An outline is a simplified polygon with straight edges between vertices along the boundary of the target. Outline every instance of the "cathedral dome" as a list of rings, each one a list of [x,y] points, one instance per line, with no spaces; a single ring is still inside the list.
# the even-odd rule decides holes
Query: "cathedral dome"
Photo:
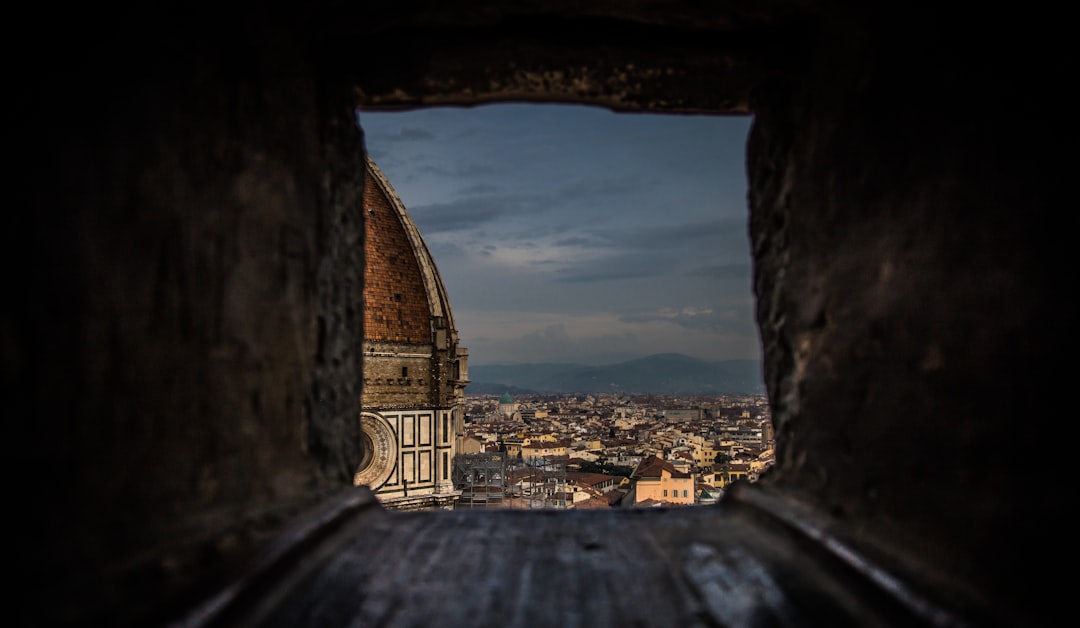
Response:
[[[366,341],[418,344],[430,344],[433,340],[433,325],[454,335],[454,325],[448,297],[437,268],[421,235],[394,189],[374,162],[369,156],[366,161],[366,175],[364,193],[365,222],[364,303],[364,337]],[[440,349],[446,349],[456,338],[446,337],[435,340]]]
[[[452,463],[457,450],[464,412],[464,389],[468,383],[467,350],[459,346],[447,293],[434,262],[418,230],[392,186],[373,161],[367,157],[363,194],[363,328],[361,364],[363,383],[360,393],[360,459],[354,474],[354,484],[369,486],[384,505],[396,508],[413,508],[435,504],[445,506],[456,498],[451,477]]]

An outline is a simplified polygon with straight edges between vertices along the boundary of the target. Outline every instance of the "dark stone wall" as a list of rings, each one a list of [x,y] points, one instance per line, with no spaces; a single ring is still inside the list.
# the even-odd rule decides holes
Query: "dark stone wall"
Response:
[[[1023,50],[1003,45],[986,19],[973,34],[971,15],[912,15],[900,12],[868,16],[847,14],[825,23],[811,55],[759,92],[749,147],[751,222],[758,318],[765,350],[765,371],[777,434],[778,461],[762,484],[814,506],[868,553],[938,593],[1000,609],[999,620],[1023,622],[1057,595],[1056,585],[1016,578],[1053,538],[1063,538],[1063,504],[1054,494],[1064,486],[1065,471],[1056,459],[1021,464],[1018,452],[1047,450],[1040,423],[1056,414],[1052,390],[1068,387],[1066,374],[1047,368],[1058,356],[1073,355],[1076,307],[1053,287],[1065,284],[1070,232],[1060,228],[1067,176],[1054,147],[1063,115],[1056,82],[1066,62],[1054,38]],[[1007,28],[1022,34],[1031,24],[1013,15]]]
[[[9,296],[0,333],[10,424],[19,623],[36,625],[111,610],[132,619],[177,608],[191,589],[213,587],[217,575],[302,508],[348,486],[359,457],[358,410],[362,321],[362,143],[353,125],[354,98],[388,106],[526,99],[589,103],[629,110],[754,113],[748,156],[755,290],[780,459],[756,489],[807,505],[863,553],[956,607],[992,608],[1009,625],[1059,606],[1067,578],[1037,578],[1044,557],[1054,558],[1069,541],[1068,440],[1054,437],[1068,419],[1077,312],[1071,295],[1071,148],[1075,136],[1066,93],[1074,67],[1060,21],[1038,13],[862,12],[861,3],[781,3],[730,15],[662,17],[653,3],[619,3],[618,8],[547,10],[542,2],[502,20],[499,7],[480,2],[473,11],[425,8],[414,13],[373,2],[354,12],[175,16],[166,26],[143,15],[140,29],[97,28],[79,14],[53,24],[30,60],[7,75],[11,156],[16,160],[4,239]]]
[[[216,573],[317,500],[348,487],[359,456],[358,419],[362,248],[362,145],[353,121],[352,89],[345,81],[323,80],[288,31],[247,19],[219,26],[230,36],[217,38],[203,30],[151,33],[109,40],[105,30],[69,42],[72,54],[22,77],[14,101],[12,150],[19,160],[5,238],[10,295],[3,320],[4,366],[15,431],[10,441],[17,570],[27,592],[19,598],[28,624],[87,617],[120,603],[131,616],[167,607],[187,585],[210,586]]]

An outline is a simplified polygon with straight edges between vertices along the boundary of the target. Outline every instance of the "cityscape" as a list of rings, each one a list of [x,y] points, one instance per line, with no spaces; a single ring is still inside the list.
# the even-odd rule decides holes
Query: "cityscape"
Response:
[[[476,367],[477,378],[470,377],[470,350],[461,343],[454,314],[435,259],[390,181],[370,157],[365,164],[364,306],[359,458],[352,484],[368,487],[388,510],[455,510],[461,508],[575,509],[674,507],[714,504],[734,481],[755,482],[774,460],[770,410],[760,379],[760,364],[754,360],[707,361],[676,353],[662,353],[597,368],[565,363]],[[595,385],[604,386],[604,393],[585,393]]]
[[[454,489],[462,493],[454,508],[513,508],[582,509],[624,507],[641,508],[714,504],[732,482],[741,481],[755,482],[774,462],[773,431],[766,395],[722,395],[688,396],[643,394],[522,394],[515,397],[508,393],[467,396],[463,439],[454,463]]]

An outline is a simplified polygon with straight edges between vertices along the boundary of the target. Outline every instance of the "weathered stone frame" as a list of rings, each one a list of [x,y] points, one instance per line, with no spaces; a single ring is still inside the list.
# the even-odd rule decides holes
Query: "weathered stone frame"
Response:
[[[53,20],[34,61],[11,73],[12,152],[21,164],[4,248],[16,302],[3,318],[5,371],[14,402],[14,466],[30,476],[15,486],[18,593],[17,616],[63,624],[116,616],[134,623],[176,615],[281,533],[295,516],[349,486],[360,452],[355,403],[359,394],[362,144],[352,117],[357,103],[393,107],[519,100],[575,102],[631,111],[750,113],[756,117],[748,151],[755,288],[778,443],[779,462],[754,490],[739,491],[719,507],[770,512],[825,548],[842,546],[886,581],[911,608],[1017,625],[1048,622],[1068,599],[1065,579],[1026,578],[1071,539],[1067,456],[1049,455],[1027,473],[1008,452],[1046,452],[1073,384],[1072,370],[1051,366],[1076,354],[1076,306],[1071,298],[1070,163],[1060,156],[1073,134],[1067,87],[1075,66],[1062,19],[1023,9],[1002,14],[937,7],[931,12],[854,2],[770,3],[767,9],[672,13],[651,2],[589,10],[579,3],[519,3],[460,11],[445,3],[422,3],[406,16],[375,3],[254,15],[181,16],[147,31],[86,28],[91,20]],[[910,584],[932,594],[933,606],[903,595]],[[1040,429],[1018,430],[1031,417]]]

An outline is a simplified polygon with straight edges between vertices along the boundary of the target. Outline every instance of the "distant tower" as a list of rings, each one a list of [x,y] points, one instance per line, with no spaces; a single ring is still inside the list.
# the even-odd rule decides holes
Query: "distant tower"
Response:
[[[518,405],[514,400],[510,393],[507,391],[501,396],[499,404],[499,412],[503,418],[507,419],[511,418],[516,411],[517,411]]]
[[[372,160],[367,157],[363,203],[365,228],[364,257],[362,369],[363,383],[361,394],[362,458],[355,472],[354,485],[368,485],[387,508],[450,508],[458,496],[453,487],[452,464],[463,438],[464,390],[468,383],[467,350],[458,346],[458,338],[444,285],[420,234],[393,188]]]

